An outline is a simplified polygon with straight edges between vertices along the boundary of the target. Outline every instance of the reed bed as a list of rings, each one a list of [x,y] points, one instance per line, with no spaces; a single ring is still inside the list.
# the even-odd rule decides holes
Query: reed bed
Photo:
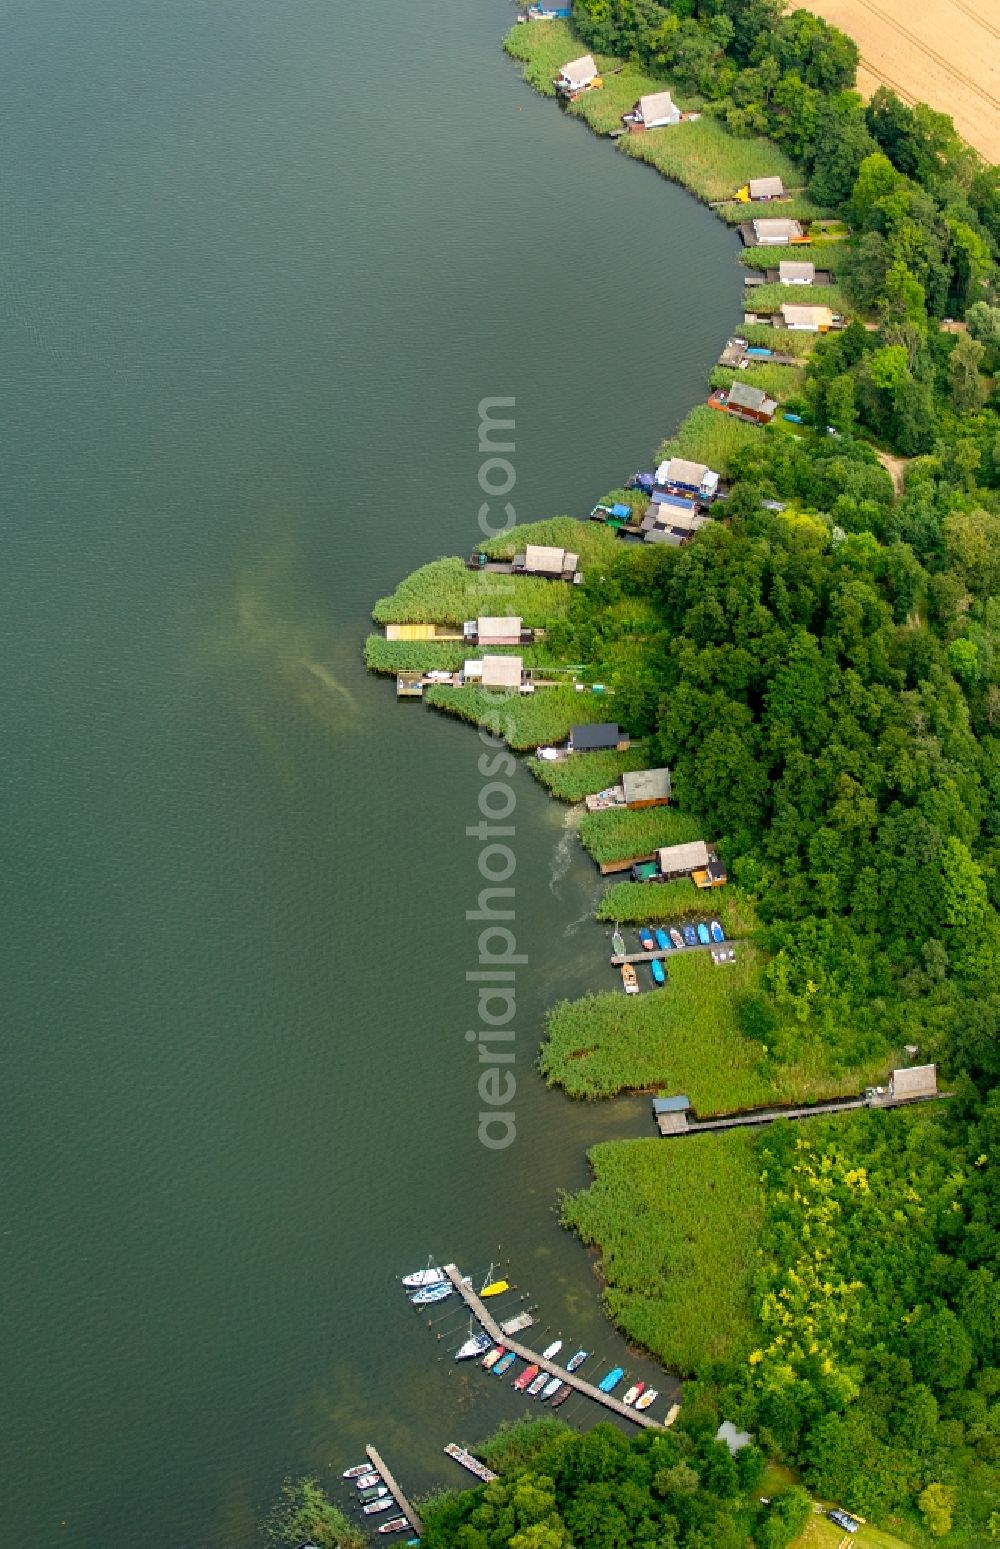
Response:
[[[701,821],[670,806],[631,810],[615,808],[585,814],[580,823],[580,842],[596,862],[603,863],[644,855],[665,846],[682,843],[702,837]]]
[[[743,421],[706,405],[699,405],[683,420],[674,435],[663,443],[656,454],[657,461],[676,456],[702,462],[725,476],[731,472],[733,460],[737,453],[766,431],[762,427]]]
[[[643,741],[637,741],[622,753],[614,750],[578,753],[557,762],[549,762],[536,759],[529,759],[528,766],[535,778],[548,789],[554,798],[566,802],[580,802],[587,796],[619,784],[623,772],[644,769],[649,765],[649,745]]]
[[[542,627],[567,613],[571,590],[568,584],[538,578],[469,570],[462,559],[451,557],[435,560],[414,570],[402,580],[391,595],[377,600],[371,615],[378,624],[420,622],[461,626],[463,621],[474,617],[520,615],[527,626]]]
[[[731,884],[713,890],[699,890],[687,878],[664,883],[618,882],[609,887],[601,899],[596,912],[597,920],[627,924],[662,924],[685,920],[718,919],[728,938],[745,938],[751,936],[758,927],[755,901],[751,895]]]
[[[425,691],[424,700],[435,708],[492,731],[516,751],[529,751],[546,744],[565,742],[572,724],[603,721],[608,716],[607,700],[563,686],[540,689],[533,695],[495,693],[472,686],[455,687],[444,685],[431,687]]]

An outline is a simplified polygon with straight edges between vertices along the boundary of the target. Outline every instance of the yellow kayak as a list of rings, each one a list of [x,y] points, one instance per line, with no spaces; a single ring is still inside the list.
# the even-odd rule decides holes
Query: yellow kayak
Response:
[[[481,1290],[480,1296],[484,1298],[500,1294],[509,1289],[509,1283],[505,1280],[501,1280],[490,1283]]]

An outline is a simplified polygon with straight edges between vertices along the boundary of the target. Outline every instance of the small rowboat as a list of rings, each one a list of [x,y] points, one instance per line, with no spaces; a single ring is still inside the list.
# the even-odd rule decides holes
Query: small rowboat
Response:
[[[580,1348],[571,1358],[567,1363],[566,1370],[571,1373],[577,1370],[588,1357],[590,1353]]]
[[[502,1375],[516,1362],[517,1358],[516,1354],[511,1351],[507,1351],[493,1367],[492,1371],[494,1375]]]
[[[378,1530],[380,1534],[385,1534],[401,1532],[409,1527],[409,1523],[406,1517],[401,1515],[387,1521],[379,1526]]]
[[[551,1401],[551,1408],[557,1407],[566,1401],[574,1390],[570,1384],[563,1383]]]
[[[625,941],[619,929],[616,927],[612,936],[612,945],[615,955],[621,956],[625,955],[626,947]]]
[[[363,1502],[386,1496],[389,1492],[385,1485],[380,1485],[368,1488],[360,1492],[359,1499]]]
[[[516,1390],[523,1392],[538,1374],[539,1369],[537,1364],[530,1364],[515,1380],[513,1385]]]
[[[530,1384],[527,1391],[530,1396],[539,1396],[549,1380],[548,1374],[544,1372],[540,1372]]]
[[[679,931],[674,927],[669,930],[669,935],[674,947],[680,949],[684,948],[684,939]]]
[[[509,1289],[509,1282],[505,1280],[499,1280],[490,1283],[483,1287],[479,1294],[481,1298],[485,1298],[501,1294]]]
[[[704,922],[700,922],[697,927],[697,934],[699,942],[704,945],[710,944],[711,939],[708,926]]]
[[[633,965],[627,963],[622,965],[621,972],[624,987],[626,994],[634,994],[638,993],[638,981],[635,969]]]
[[[363,1491],[381,1483],[381,1476],[374,1470],[371,1469],[363,1475],[356,1476],[354,1481],[358,1490]]]
[[[623,1396],[621,1401],[625,1405],[630,1406],[636,1403],[637,1399],[641,1396],[645,1388],[644,1382],[640,1381],[629,1388]]]
[[[492,1369],[505,1353],[504,1347],[500,1346],[494,1346],[483,1359],[481,1365],[488,1371]]]
[[[544,1349],[542,1353],[544,1359],[553,1359],[563,1347],[563,1340],[556,1340]]]
[[[638,932],[639,939],[643,950],[647,952],[655,950],[655,943],[653,935],[651,931],[648,927],[641,927]]]
[[[658,987],[664,985],[666,981],[666,971],[659,960],[654,959],[650,965],[651,975],[654,985]]]
[[[609,1393],[621,1382],[624,1376],[624,1369],[617,1365],[602,1378],[598,1385],[599,1388],[602,1392]]]
[[[642,1394],[636,1401],[635,1406],[637,1410],[643,1410],[649,1407],[655,1401],[658,1396],[658,1391],[654,1388],[646,1388]]]
[[[655,935],[657,945],[660,949],[665,951],[671,949],[670,939],[666,931],[661,928],[656,928]]]
[[[376,1515],[394,1508],[396,1503],[390,1495],[377,1500],[371,1501],[362,1506],[362,1512],[366,1515]]]
[[[561,1378],[552,1378],[546,1385],[542,1391],[541,1397],[543,1402],[552,1398],[563,1384]]]
[[[710,931],[713,940],[718,943],[725,941],[725,935],[720,923],[718,920],[713,920],[710,925]]]
[[[345,1479],[355,1479],[372,1472],[372,1467],[369,1461],[362,1464],[355,1465],[345,1470],[341,1476]]]

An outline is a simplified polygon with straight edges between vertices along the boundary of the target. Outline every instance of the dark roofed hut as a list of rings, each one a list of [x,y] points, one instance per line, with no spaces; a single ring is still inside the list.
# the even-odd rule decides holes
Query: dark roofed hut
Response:
[[[568,745],[570,752],[626,749],[629,744],[629,737],[614,723],[585,723],[571,727]]]

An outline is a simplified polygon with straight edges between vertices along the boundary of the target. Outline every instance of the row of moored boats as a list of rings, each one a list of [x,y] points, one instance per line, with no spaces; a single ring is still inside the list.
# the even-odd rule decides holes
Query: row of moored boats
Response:
[[[575,1389],[559,1377],[552,1377],[536,1363],[525,1365],[512,1384],[516,1390],[550,1403],[553,1409],[565,1402]],[[456,1359],[467,1359],[482,1354],[481,1365],[495,1376],[504,1376],[520,1358],[514,1352],[492,1343],[486,1334],[471,1336],[457,1353]],[[632,1385],[622,1396],[622,1403],[641,1409],[647,1409],[658,1397],[658,1391],[639,1382]],[[595,1385],[603,1392],[610,1394],[624,1380],[624,1369],[616,1365]],[[581,1348],[566,1363],[565,1371],[574,1374],[589,1358],[591,1353]],[[541,1352],[543,1360],[554,1361],[564,1346],[558,1339]]]
[[[354,1483],[358,1493],[357,1503],[363,1515],[374,1518],[391,1510],[398,1514],[378,1525],[378,1532],[382,1535],[393,1535],[410,1529],[408,1518],[398,1512],[398,1505],[380,1475],[369,1462],[352,1466],[343,1472],[343,1478]],[[419,1539],[409,1539],[407,1544],[419,1544]]]

